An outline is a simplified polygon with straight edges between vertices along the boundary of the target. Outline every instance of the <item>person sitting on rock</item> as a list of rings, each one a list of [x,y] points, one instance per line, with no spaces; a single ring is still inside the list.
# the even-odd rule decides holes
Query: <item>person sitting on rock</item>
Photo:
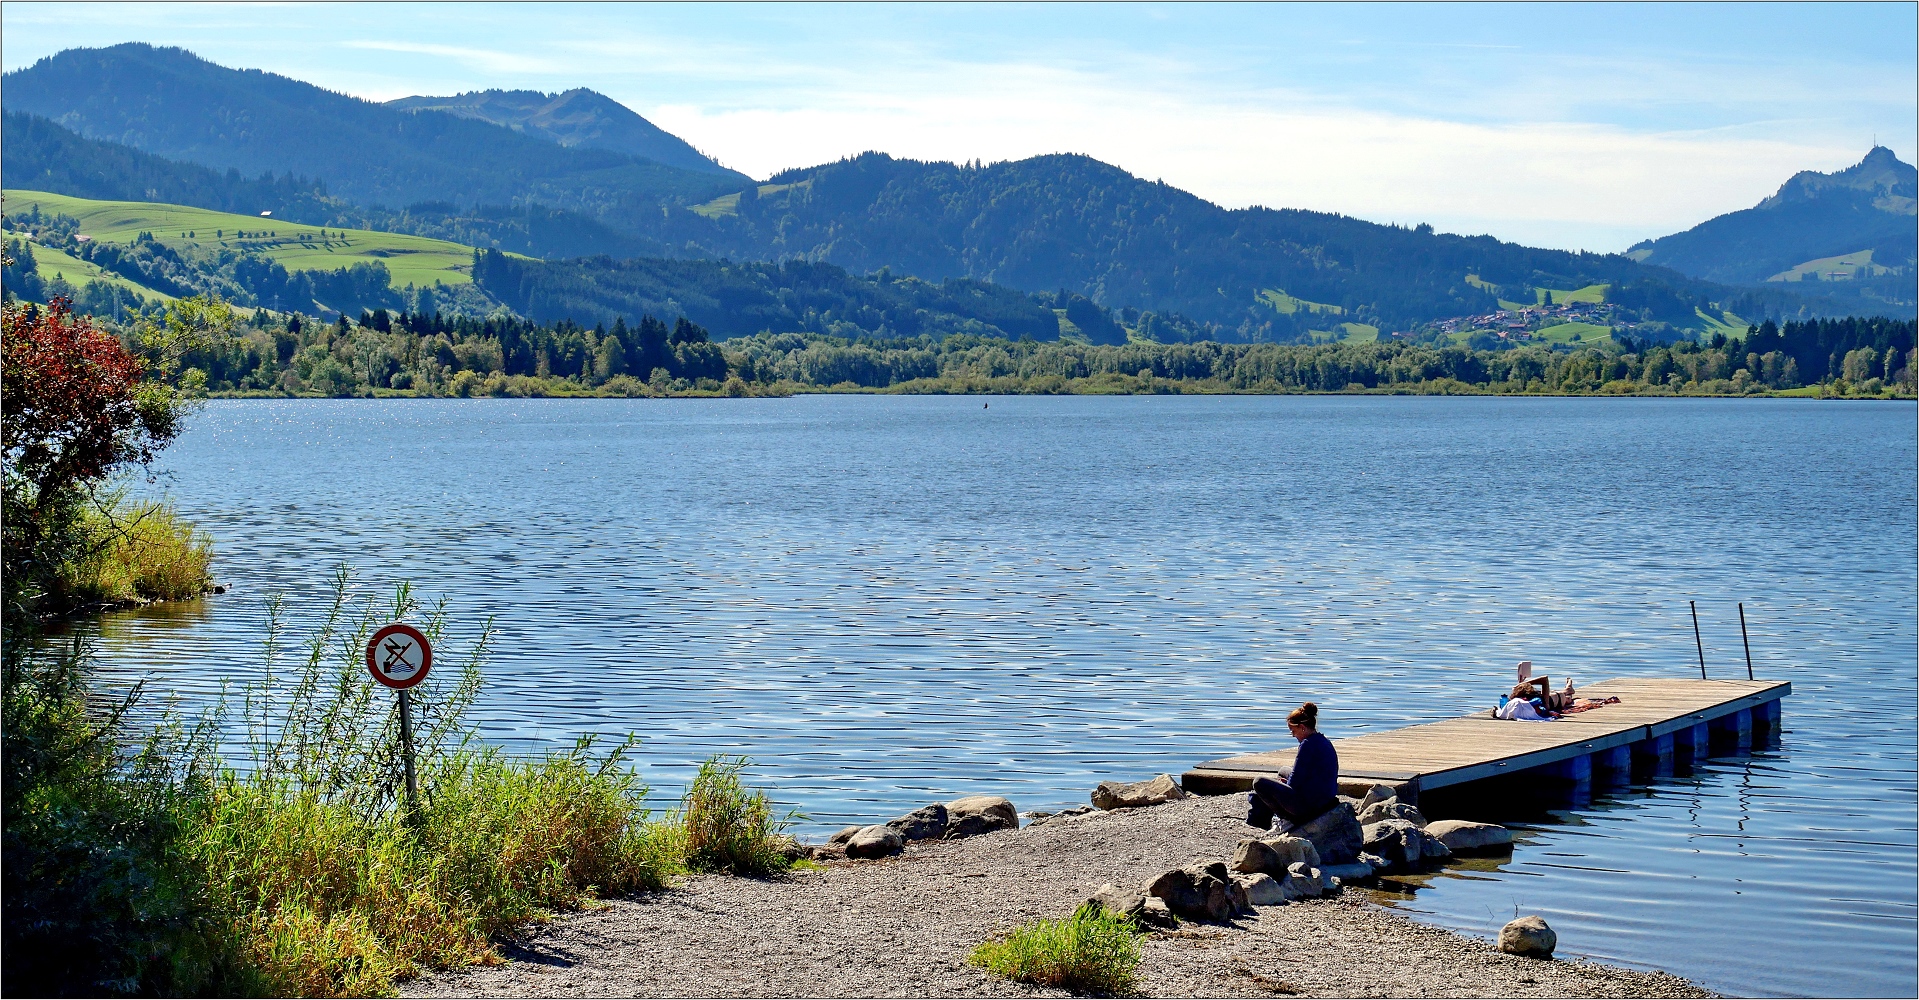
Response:
[[[1249,796],[1248,824],[1263,829],[1271,828],[1275,815],[1296,826],[1317,818],[1336,803],[1338,767],[1337,754],[1331,742],[1316,730],[1318,708],[1313,702],[1306,702],[1289,714],[1287,720],[1290,732],[1300,742],[1293,766],[1280,769],[1277,779],[1258,777]]]

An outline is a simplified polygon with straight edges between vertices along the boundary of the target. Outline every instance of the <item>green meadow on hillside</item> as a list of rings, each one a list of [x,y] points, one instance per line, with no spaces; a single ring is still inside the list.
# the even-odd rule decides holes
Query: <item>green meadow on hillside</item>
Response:
[[[1262,289],[1257,298],[1282,315],[1292,315],[1301,311],[1311,314],[1327,313],[1333,315],[1341,315],[1344,311],[1340,306],[1315,302],[1291,296],[1281,289]]]
[[[1816,280],[1830,280],[1829,275],[1835,272],[1845,274],[1848,278],[1869,277],[1887,273],[1893,269],[1876,264],[1873,259],[1874,251],[1867,249],[1847,254],[1806,261],[1790,269],[1771,276],[1766,280],[1777,282],[1795,282],[1806,280],[1809,275],[1817,275]]]
[[[144,231],[173,250],[196,255],[227,249],[266,256],[291,271],[336,269],[377,260],[386,264],[393,287],[470,284],[473,248],[441,240],[367,230],[321,227],[183,206],[140,202],[91,200],[28,190],[6,190],[7,213],[15,218],[37,206],[42,214],[65,214],[80,220],[80,232],[97,240],[130,244]]]
[[[45,278],[59,277],[76,288],[95,282],[104,282],[108,285],[141,297],[172,301],[175,296],[139,284],[120,275],[103,269],[94,264],[49,247],[35,247],[34,252],[38,272]]]
[[[734,192],[693,207],[692,211],[709,219],[714,219],[738,215],[742,192]],[[810,180],[788,184],[763,184],[758,186],[756,194],[760,197],[765,197],[796,188],[808,188],[811,184]]]
[[[1576,343],[1582,346],[1598,346],[1611,340],[1611,327],[1607,326],[1582,322],[1568,322],[1540,328],[1533,335],[1535,340],[1558,344],[1567,344]]]
[[[1605,301],[1605,294],[1610,286],[1606,284],[1594,284],[1573,290],[1562,290],[1535,286],[1535,291],[1542,303],[1546,294],[1550,291],[1554,304],[1562,304],[1581,303],[1600,304]]]

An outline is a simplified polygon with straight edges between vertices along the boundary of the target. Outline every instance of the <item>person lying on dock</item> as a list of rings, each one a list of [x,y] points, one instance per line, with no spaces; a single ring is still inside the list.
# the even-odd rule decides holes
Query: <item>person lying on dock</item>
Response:
[[[1277,778],[1258,777],[1249,795],[1248,824],[1263,829],[1271,828],[1276,815],[1297,827],[1319,816],[1336,803],[1338,767],[1337,754],[1331,742],[1317,731],[1317,705],[1308,701],[1289,714],[1287,720],[1289,730],[1299,745],[1293,766],[1280,768]]]
[[[1531,676],[1531,661],[1523,661],[1517,665],[1518,681],[1495,714],[1502,719],[1522,721],[1550,721],[1564,715],[1582,712],[1621,701],[1617,696],[1601,699],[1579,698],[1570,677],[1562,691],[1552,691],[1547,675]]]

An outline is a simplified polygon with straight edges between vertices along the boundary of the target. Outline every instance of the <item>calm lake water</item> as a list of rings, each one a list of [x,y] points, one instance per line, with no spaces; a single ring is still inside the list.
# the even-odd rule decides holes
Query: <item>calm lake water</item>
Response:
[[[477,715],[488,738],[524,751],[561,747],[581,733],[641,734],[643,770],[665,803],[706,755],[738,752],[814,834],[963,793],[1004,793],[1026,811],[1078,804],[1101,779],[1133,779],[1287,741],[1282,712],[1310,697],[1332,737],[1445,718],[1490,705],[1520,658],[1579,680],[1696,673],[1688,599],[1699,600],[1709,670],[1744,675],[1735,601],[1745,601],[1758,676],[1792,680],[1780,744],[1526,823],[1513,859],[1434,876],[1398,905],[1439,924],[1488,935],[1518,910],[1546,915],[1568,955],[1669,970],[1730,994],[1907,995],[1916,991],[1915,548],[1915,406],[1778,401],[1325,397],[993,398],[809,397],[782,400],[214,402],[165,456],[168,492],[215,537],[225,596],[103,623],[108,668],[199,699],[256,674],[266,598],[285,593],[296,622],[312,618],[332,566],[351,562],[369,590],[406,578],[453,609],[446,663],[489,615],[500,631]]]

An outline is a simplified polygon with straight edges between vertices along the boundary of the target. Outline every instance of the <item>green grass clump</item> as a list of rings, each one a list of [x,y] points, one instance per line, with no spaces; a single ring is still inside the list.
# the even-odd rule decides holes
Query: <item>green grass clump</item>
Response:
[[[697,870],[722,871],[756,878],[785,872],[792,863],[780,850],[784,839],[780,834],[788,820],[773,818],[771,803],[763,791],[748,789],[740,778],[747,759],[738,757],[715,757],[702,764],[683,799],[678,818],[687,865]]]
[[[236,952],[255,990],[272,995],[357,996],[390,993],[396,981],[424,970],[495,961],[493,936],[556,911],[577,907],[594,896],[663,888],[680,866],[669,827],[646,822],[642,789],[615,752],[596,756],[585,740],[572,751],[530,761],[507,759],[495,751],[464,750],[445,756],[423,779],[432,796],[413,823],[397,808],[370,816],[294,782],[224,774],[193,830],[191,850],[203,867],[215,910],[231,918]]]
[[[211,585],[212,544],[210,536],[180,518],[172,506],[148,501],[126,504],[110,501],[98,507],[84,507],[79,527],[83,539],[78,556],[59,571],[66,591],[84,602],[123,604],[136,601],[181,600],[201,596]]]
[[[1040,920],[1012,931],[1003,940],[984,942],[969,955],[969,963],[1010,979],[1080,992],[1124,993],[1133,988],[1140,957],[1134,926],[1126,917],[1086,903],[1064,920]]]

